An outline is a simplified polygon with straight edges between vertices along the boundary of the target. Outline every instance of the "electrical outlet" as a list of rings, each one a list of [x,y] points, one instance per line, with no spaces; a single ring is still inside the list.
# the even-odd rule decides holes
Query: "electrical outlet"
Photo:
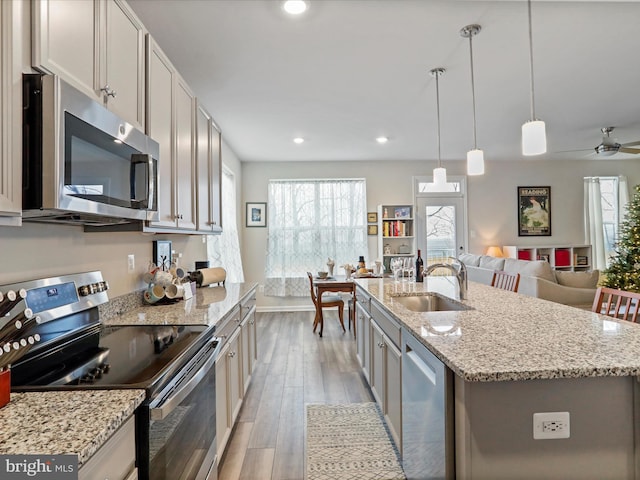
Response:
[[[135,255],[133,254],[129,254],[127,258],[128,266],[128,273],[133,273],[135,270]]]
[[[533,413],[533,439],[553,439],[570,438],[570,416],[569,412],[546,412],[542,413]]]

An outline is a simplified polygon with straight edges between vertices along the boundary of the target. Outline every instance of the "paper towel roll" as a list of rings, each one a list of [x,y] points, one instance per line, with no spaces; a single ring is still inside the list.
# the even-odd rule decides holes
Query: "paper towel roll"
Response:
[[[196,282],[199,287],[206,286],[214,283],[223,284],[223,286],[226,279],[226,270],[221,267],[216,267],[212,268],[209,268],[198,270],[192,273]]]

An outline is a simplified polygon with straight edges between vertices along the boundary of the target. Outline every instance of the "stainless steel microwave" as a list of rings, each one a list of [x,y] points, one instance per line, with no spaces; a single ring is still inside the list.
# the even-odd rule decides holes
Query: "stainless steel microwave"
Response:
[[[54,75],[24,74],[23,91],[23,220],[92,225],[110,225],[142,220],[157,220],[159,144],[100,104]]]

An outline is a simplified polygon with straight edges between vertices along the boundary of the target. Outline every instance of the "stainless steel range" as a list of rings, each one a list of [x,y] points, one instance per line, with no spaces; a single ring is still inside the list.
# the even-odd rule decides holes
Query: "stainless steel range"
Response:
[[[98,306],[108,301],[108,286],[100,272],[96,271],[19,283],[0,287],[0,293],[21,292],[24,297],[16,300],[8,314],[0,320],[0,327],[28,309],[35,320],[31,322],[21,334],[40,337],[22,358],[11,366],[12,391],[64,389],[99,389],[140,388],[146,390],[146,399],[136,412],[137,465],[140,479],[166,480],[183,479],[215,479],[217,469],[215,427],[215,363],[221,346],[213,328],[201,325],[174,326],[156,325],[105,326],[100,320]]]

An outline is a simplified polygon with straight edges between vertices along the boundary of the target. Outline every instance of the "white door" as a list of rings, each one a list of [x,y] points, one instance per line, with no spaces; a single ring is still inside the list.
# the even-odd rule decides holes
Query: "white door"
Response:
[[[417,248],[421,250],[421,255],[425,266],[443,261],[448,257],[457,257],[459,253],[464,252],[466,248],[464,230],[465,221],[464,202],[464,197],[451,197],[426,196],[416,198],[416,230]]]

